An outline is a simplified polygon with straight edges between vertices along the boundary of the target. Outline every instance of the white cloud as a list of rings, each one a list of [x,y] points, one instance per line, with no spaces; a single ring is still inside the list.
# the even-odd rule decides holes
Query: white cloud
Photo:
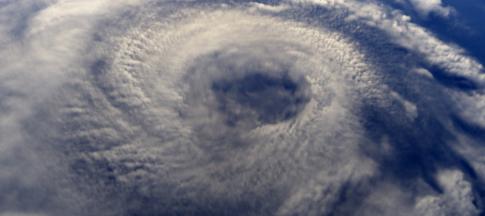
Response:
[[[419,14],[423,16],[427,16],[431,13],[435,13],[444,17],[448,17],[450,14],[452,10],[450,7],[444,6],[443,5],[441,0],[409,0],[409,2],[413,5],[415,9]]]
[[[452,215],[473,216],[479,214],[479,209],[477,209],[473,203],[474,201],[474,196],[472,186],[465,178],[464,174],[462,172],[455,170],[443,170],[438,175],[438,179],[445,192],[442,196],[434,196],[432,195],[424,197],[418,200],[416,207],[420,215],[440,216],[441,215]]]
[[[407,100],[400,95],[396,92],[391,90],[390,95],[393,97],[402,104],[403,107],[406,112],[406,116],[411,120],[415,120],[417,118],[418,114],[417,106],[413,103]]]
[[[411,71],[424,77],[426,77],[432,79],[434,78],[433,74],[428,70],[424,68],[416,68],[412,70]]]
[[[288,9],[288,5],[272,6],[256,3],[250,5],[251,14],[230,9],[213,12],[206,8],[183,11],[165,22],[162,15],[147,18],[156,22],[132,29],[109,45],[97,47],[115,60],[110,71],[99,77],[99,84],[90,79],[83,80],[75,77],[86,69],[84,52],[99,21],[110,17],[123,6],[136,5],[140,1],[82,1],[67,0],[46,2],[46,7],[36,11],[20,3],[10,3],[6,8],[16,12],[16,7],[27,8],[23,13],[31,16],[26,21],[24,38],[17,38],[9,33],[19,19],[10,20],[0,12],[0,21],[13,25],[0,25],[0,44],[6,48],[0,52],[0,62],[5,73],[0,74],[0,148],[0,159],[7,160],[21,147],[25,160],[7,165],[0,164],[0,183],[4,180],[21,182],[15,186],[44,188],[55,183],[37,180],[53,171],[49,168],[65,165],[49,155],[45,156],[31,150],[29,135],[23,128],[23,120],[53,122],[43,129],[49,132],[73,122],[81,126],[61,137],[63,142],[83,140],[94,147],[107,149],[90,154],[73,154],[89,161],[102,161],[114,166],[114,178],[125,184],[139,184],[149,197],[152,187],[173,180],[177,187],[180,179],[185,181],[181,191],[188,185],[191,196],[198,196],[196,189],[206,190],[224,198],[237,198],[247,192],[258,193],[277,184],[291,187],[285,197],[289,198],[279,210],[284,213],[295,212],[305,214],[311,207],[316,215],[330,209],[340,196],[342,184],[350,182],[360,185],[360,180],[376,175],[377,166],[371,159],[362,157],[358,144],[368,141],[352,109],[362,96],[388,97],[381,90],[371,65],[366,64],[365,57],[353,43],[340,34],[300,23],[268,16],[255,15],[258,11],[279,12]],[[180,83],[187,67],[193,60],[213,51],[222,51],[235,42],[272,51],[274,55],[258,55],[259,60],[271,62],[270,56],[288,61],[290,57],[297,60],[295,64],[307,75],[314,95],[302,118],[293,124],[272,125],[258,128],[245,135],[251,138],[251,143],[234,150],[226,146],[213,147],[227,150],[225,155],[218,155],[204,148],[215,143],[200,141],[196,134],[200,132],[190,126],[194,120],[175,111],[190,97],[179,89],[187,83]],[[368,2],[339,0],[301,1],[312,2],[331,7],[349,8],[353,15],[348,19],[359,19],[388,33],[397,43],[423,54],[428,61],[451,72],[482,81],[481,66],[457,47],[440,41],[424,29],[410,22],[410,18],[398,12]],[[456,206],[463,210],[470,210],[470,186],[461,173],[451,172],[440,175],[440,181],[445,187],[447,193],[444,197],[432,196],[423,198],[418,205],[423,211],[440,212],[434,208],[443,204]],[[383,201],[382,207],[389,211],[403,202],[404,193],[393,188],[391,196],[385,188],[375,195]],[[391,90],[389,95],[402,105],[409,119],[418,118],[419,105]],[[54,118],[32,116],[40,107],[51,108]],[[198,116],[199,106],[194,106],[191,114],[204,123],[211,120],[205,111]],[[432,78],[428,70],[417,68],[416,73]],[[78,205],[86,200],[80,196],[68,201]],[[222,127],[206,127],[203,129],[213,133],[225,133],[214,129]],[[57,87],[67,84],[80,87],[75,90]],[[198,96],[208,89],[194,87]],[[10,211],[0,216],[25,215]],[[12,90],[14,94],[2,95],[4,89]],[[268,38],[281,42],[275,45],[268,42]],[[195,85],[209,78],[200,76]],[[11,203],[22,202],[13,196]],[[41,139],[53,135],[41,133]],[[210,100],[209,96],[195,99]],[[220,161],[210,160],[216,156]]]
[[[452,95],[456,103],[458,109],[461,111],[460,116],[464,118],[469,122],[479,125],[485,129],[485,94],[481,92],[475,92],[468,94],[463,94],[458,92]]]
[[[78,207],[69,205],[75,203],[79,206],[90,201],[84,198],[73,189],[74,183],[67,183],[68,174],[64,163],[52,152],[45,151],[46,146],[42,139],[33,134],[28,129],[47,119],[40,119],[37,115],[41,108],[49,107],[47,101],[53,101],[52,96],[60,85],[62,85],[68,76],[79,72],[83,63],[79,57],[88,43],[95,23],[110,13],[110,5],[92,1],[58,1],[51,0],[27,1],[13,1],[0,2],[0,62],[2,66],[0,77],[0,190],[2,194],[0,204],[0,215],[45,215],[35,212],[50,212],[52,206],[58,205],[63,206],[63,214],[72,215],[70,211]],[[41,129],[48,135],[54,131],[50,127]],[[122,7],[122,2],[117,2],[116,7]],[[28,195],[22,194],[22,191],[31,191]],[[37,128],[34,133],[40,133],[41,128]],[[31,209],[26,213],[22,210]]]
[[[483,66],[475,59],[467,55],[465,50],[453,44],[446,43],[440,40],[427,30],[412,22],[410,17],[403,14],[399,11],[376,4],[371,1],[333,0],[287,0],[291,2],[316,4],[328,7],[345,8],[352,12],[348,19],[362,21],[372,26],[379,28],[391,36],[395,42],[404,47],[422,54],[427,61],[432,64],[440,67],[450,73],[469,78],[477,82],[483,86],[485,85],[485,75]]]

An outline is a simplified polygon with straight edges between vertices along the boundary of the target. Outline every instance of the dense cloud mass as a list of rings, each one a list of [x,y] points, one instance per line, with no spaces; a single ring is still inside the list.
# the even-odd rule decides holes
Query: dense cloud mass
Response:
[[[452,41],[444,39],[418,22],[435,17],[446,21],[459,12],[440,1],[398,0],[394,1],[310,0],[238,1],[92,0],[7,0],[0,3],[0,170],[0,216],[117,215],[123,216],[170,215],[484,215],[485,203],[485,74],[481,61]]]

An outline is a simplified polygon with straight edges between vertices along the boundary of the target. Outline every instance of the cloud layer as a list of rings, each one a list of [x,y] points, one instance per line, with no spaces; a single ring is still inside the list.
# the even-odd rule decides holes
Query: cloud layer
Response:
[[[480,155],[484,152],[483,87],[485,80],[482,64],[457,45],[441,41],[430,31],[412,22],[412,17],[390,6],[372,1],[321,0],[290,0],[273,2],[169,1],[88,1],[67,0],[63,1],[8,1],[0,5],[0,61],[3,66],[0,80],[0,215],[249,215],[386,215],[400,212],[404,215],[479,215],[483,210],[483,175],[485,167]],[[433,12],[446,16],[450,10],[438,1],[410,1],[423,16]],[[459,78],[472,84],[467,89],[452,81]]]

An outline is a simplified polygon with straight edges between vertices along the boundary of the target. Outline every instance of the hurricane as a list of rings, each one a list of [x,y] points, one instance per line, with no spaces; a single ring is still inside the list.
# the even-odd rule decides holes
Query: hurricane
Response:
[[[484,54],[479,52],[485,33],[466,18],[465,6],[474,5],[475,11],[484,12],[485,4],[472,0],[460,4],[453,1],[428,0],[263,0],[255,1],[219,0],[115,0],[4,0],[0,7],[0,216],[72,216],[236,215],[485,215],[485,83]]]

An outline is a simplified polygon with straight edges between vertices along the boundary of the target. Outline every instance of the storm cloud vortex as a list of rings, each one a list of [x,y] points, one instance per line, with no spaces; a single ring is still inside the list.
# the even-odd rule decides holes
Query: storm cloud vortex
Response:
[[[23,14],[3,27],[1,40],[4,71],[0,83],[0,105],[2,146],[0,180],[0,215],[38,215],[483,215],[485,192],[483,182],[484,162],[480,155],[484,152],[485,117],[482,107],[484,78],[482,65],[457,46],[444,43],[416,24],[402,12],[372,1],[315,1],[238,2],[234,1],[125,1],[114,6],[108,1],[59,1],[36,3],[7,2],[2,8],[3,14]],[[436,11],[445,16],[451,10],[440,6]]]

